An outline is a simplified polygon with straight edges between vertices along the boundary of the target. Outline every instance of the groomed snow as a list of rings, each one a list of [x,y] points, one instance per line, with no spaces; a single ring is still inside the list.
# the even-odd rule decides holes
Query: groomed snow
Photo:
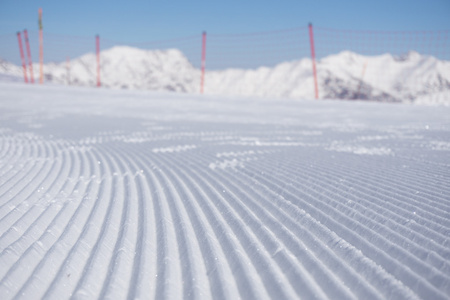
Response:
[[[97,298],[132,299],[450,299],[450,107],[439,107],[357,102],[238,98],[53,86],[33,86],[10,82],[0,84],[0,299],[93,299]]]

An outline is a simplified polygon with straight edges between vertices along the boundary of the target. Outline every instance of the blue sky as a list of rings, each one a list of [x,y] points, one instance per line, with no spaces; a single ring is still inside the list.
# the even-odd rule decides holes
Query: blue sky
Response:
[[[306,1],[282,0],[271,1],[267,0],[249,1],[238,0],[216,1],[184,1],[176,0],[166,1],[132,0],[128,1],[84,0],[66,1],[0,0],[0,45],[3,36],[25,29],[37,31],[37,11],[40,6],[43,10],[44,33],[92,37],[97,33],[103,38],[128,43],[166,39],[199,34],[205,29],[208,33],[222,34],[244,33],[304,26],[311,22],[316,26],[343,29],[395,30],[435,30],[450,29],[450,0],[399,0],[355,1],[343,0],[335,1],[313,0]],[[8,50],[0,46],[0,58]]]
[[[82,0],[70,1],[0,0],[0,34],[15,32],[24,28],[37,29],[37,9],[43,7],[45,30],[52,33],[87,36],[98,34],[110,39],[134,42],[190,35],[206,31],[216,33],[237,33],[270,30],[302,26],[310,22],[317,26],[345,29],[405,30],[425,30],[450,29],[450,0],[398,0],[356,1],[342,0],[336,1],[312,0],[306,1],[280,0],[238,1],[234,0],[220,1],[182,1],[178,0],[164,1],[134,0],[128,1]]]

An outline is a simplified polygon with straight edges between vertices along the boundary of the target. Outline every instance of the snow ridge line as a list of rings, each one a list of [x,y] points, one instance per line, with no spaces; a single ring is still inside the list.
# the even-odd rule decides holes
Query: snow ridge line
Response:
[[[208,282],[207,278],[197,274],[207,274],[203,262],[203,261],[198,253],[200,252],[197,240],[188,238],[195,235],[193,231],[191,222],[188,217],[183,205],[181,196],[178,191],[176,184],[168,178],[166,172],[161,171],[156,173],[156,174],[164,185],[168,187],[168,193],[169,207],[176,233],[177,243],[179,247],[179,257],[182,268],[183,288],[183,298],[190,297],[198,298],[202,293],[199,287],[206,286],[204,281]]]
[[[46,252],[41,258],[39,262],[33,269],[27,280],[16,294],[21,296],[32,295],[38,297],[42,296],[47,288],[44,282],[52,279],[57,268],[64,261],[65,253],[70,249],[65,249],[64,245],[70,244],[70,238],[74,235],[70,234],[77,231],[76,222],[80,211],[84,208],[83,203],[86,202],[86,198],[75,201],[66,201],[56,215],[52,218],[50,223],[39,239],[38,242]],[[90,183],[86,184],[80,180],[73,188],[78,188],[83,192],[90,189]],[[73,189],[73,195],[77,194],[77,190]]]
[[[428,220],[433,216],[438,216],[437,212],[433,214],[428,214],[428,218],[424,218],[404,208],[392,204],[397,203],[403,204],[403,202],[397,200],[403,198],[406,203],[407,197],[401,197],[401,191],[397,197],[389,198],[389,202],[377,200],[382,198],[387,194],[391,194],[383,188],[383,194],[375,190],[369,188],[374,185],[362,183],[361,176],[352,176],[350,171],[341,172],[335,169],[316,164],[313,169],[306,164],[294,162],[295,165],[302,165],[305,175],[308,179],[317,178],[316,182],[309,182],[316,187],[324,185],[328,186],[332,192],[338,194],[341,192],[331,178],[341,178],[341,176],[346,176],[343,178],[348,178],[351,183],[358,187],[358,191],[353,191],[346,203],[350,200],[353,207],[363,206],[370,211],[374,211],[375,218],[370,219],[379,220],[381,225],[396,219],[397,226],[405,227],[403,234],[407,235],[408,231],[410,231],[415,222],[421,223],[425,226],[415,228],[416,232],[424,237],[428,241],[432,238],[444,244],[448,237],[444,234],[440,233],[442,225]],[[280,170],[284,170],[289,178],[289,167],[293,162],[280,164]],[[415,218],[413,224],[405,217],[409,215]],[[381,196],[377,198],[373,194]],[[384,218],[389,215],[391,218]],[[434,226],[436,230],[431,230]],[[414,235],[414,240],[418,236]],[[337,176],[329,176],[334,174]],[[450,251],[444,250],[448,253]]]
[[[238,187],[239,181],[229,181],[234,176],[222,176],[220,172],[213,174],[209,174],[211,180],[221,184],[226,183],[227,193],[231,195],[234,200],[229,202],[241,208],[239,210],[245,212],[243,217],[248,225],[254,223],[252,227],[255,234],[261,239],[265,241],[267,251],[270,251],[272,259],[274,259],[282,270],[290,269],[296,266],[297,271],[293,275],[291,271],[286,275],[292,287],[300,297],[304,294],[305,287],[300,284],[304,279],[305,275],[310,272],[308,267],[314,266],[313,279],[316,283],[307,285],[306,289],[316,286],[309,296],[316,294],[323,288],[322,299],[326,294],[331,298],[338,295],[343,298],[349,299],[355,297],[346,291],[339,279],[327,270],[327,268],[311,253],[307,251],[308,247],[301,241],[297,239],[292,231],[285,227],[280,230],[279,226],[272,215],[277,215],[279,210],[276,206],[266,207],[270,201],[265,202],[267,195],[257,194],[259,195],[250,196],[244,186]],[[282,214],[281,218],[286,221],[290,217]],[[199,160],[199,165],[206,164],[207,159],[202,161]],[[368,291],[366,289],[365,296],[370,298]],[[302,265],[298,265],[300,261]],[[327,289],[323,289],[326,285]],[[302,235],[309,233],[305,232]]]
[[[418,182],[418,177],[423,178],[428,174],[421,168],[414,170],[413,175],[409,174],[409,170],[400,172],[395,169],[392,170],[391,181],[384,177],[377,174],[371,173],[362,168],[361,172],[363,172],[365,176],[360,179],[362,181],[371,182],[368,178],[384,183],[386,188],[394,193],[405,194],[411,198],[411,193],[407,194],[406,191],[415,192],[420,188],[420,194],[415,195],[412,197],[420,199],[420,201],[414,199],[416,203],[424,205],[428,203],[428,207],[435,209],[441,208],[444,212],[450,209],[447,199],[443,196],[446,192],[450,193],[450,189],[439,186],[439,190],[444,192],[440,194],[433,191],[430,187],[435,185],[437,181],[429,179]],[[393,180],[397,181],[399,177],[402,178],[402,185],[397,184],[396,182],[392,182]],[[347,167],[343,166],[342,170],[336,170],[342,173]],[[396,163],[395,161],[391,160],[390,163]],[[424,167],[428,164],[424,163],[422,164]],[[401,169],[400,165],[397,169]],[[445,177],[449,177],[447,173]],[[395,187],[400,187],[397,189],[393,188]],[[394,185],[391,188],[390,184]],[[331,169],[331,166],[327,167]],[[422,196],[424,195],[429,197]]]
[[[87,244],[81,242],[86,235],[90,224],[89,220],[98,205],[99,201],[94,201],[93,205],[89,203],[101,194],[99,191],[98,179],[97,181],[91,179],[89,182],[77,181],[75,188],[78,187],[76,191],[80,189],[85,191],[82,201],[75,211],[72,218],[76,218],[83,225],[80,229],[79,236],[75,237],[76,241],[72,241],[72,245],[59,269],[53,271],[55,275],[53,278],[49,278],[49,284],[42,298],[48,298],[55,294],[64,295],[70,295],[75,281],[80,276],[81,268],[74,269],[68,266],[75,261],[77,265],[82,266],[85,260],[82,260],[78,257],[87,252]],[[93,163],[92,155],[89,153],[81,153],[81,178],[91,178],[95,177],[100,178],[100,174],[97,165]],[[87,215],[84,225],[81,218]],[[91,210],[84,212],[85,210],[89,209],[90,205],[92,205]],[[89,174],[95,174],[90,177]],[[76,222],[70,222],[73,224]]]
[[[359,250],[345,241],[344,239],[326,227],[318,220],[314,218],[308,213],[292,204],[290,201],[279,195],[277,189],[271,189],[275,186],[270,185],[266,186],[263,182],[255,181],[258,185],[259,189],[263,189],[268,193],[272,194],[278,206],[284,207],[285,212],[291,215],[293,228],[297,228],[300,221],[309,227],[309,230],[296,229],[302,234],[302,238],[308,241],[309,235],[314,234],[309,238],[310,242],[308,249],[319,250],[315,244],[322,240],[326,250],[331,249],[336,254],[328,256],[324,255],[324,251],[316,251],[317,255],[325,262],[329,265],[330,270],[351,285],[352,280],[356,280],[351,276],[363,276],[358,281],[366,279],[368,284],[372,285],[380,291],[396,291],[397,297],[406,298],[415,298],[411,291],[407,291],[403,286],[400,291],[398,286],[395,286],[396,280],[389,274],[371,261]],[[352,292],[358,295],[358,297],[368,297],[371,287],[364,287],[358,284],[358,287],[352,287]],[[383,299],[388,296],[375,296]],[[346,268],[354,269],[346,272]],[[251,179],[255,180],[254,178],[247,175]]]
[[[1,243],[6,246],[6,243],[4,235],[11,233],[13,227],[16,229],[22,227],[23,229],[21,236],[12,237],[7,247],[13,249],[18,247],[24,249],[29,247],[20,242],[20,246],[12,246],[22,240],[27,244],[31,243],[33,240],[27,236],[34,236],[40,232],[44,228],[46,228],[48,223],[52,220],[51,213],[58,213],[59,208],[58,205],[54,205],[54,201],[48,202],[49,201],[39,204],[39,208],[36,212],[36,206],[24,213],[10,228],[10,230],[6,231],[0,238]],[[58,196],[69,197],[74,188],[73,185],[70,181],[64,181],[64,184],[59,192],[57,192]],[[70,175],[68,176],[76,176],[77,172],[76,171],[77,164],[71,164]],[[61,210],[67,205],[68,201],[65,201]],[[32,212],[35,211],[35,218],[33,218]],[[19,252],[15,250],[16,256]],[[3,255],[3,250],[0,255]],[[72,185],[72,188],[69,186]]]
[[[230,275],[232,274],[230,268],[229,270],[225,264],[224,268],[219,268],[219,274],[225,271],[229,275],[224,276],[222,282],[218,283],[219,284],[215,287],[224,289],[223,295],[229,295],[235,294],[235,291],[229,289],[230,283],[226,284],[227,282],[226,278],[231,278]],[[209,272],[212,272],[219,267],[214,265],[215,263],[223,261],[226,261],[225,249],[224,252],[215,251],[215,257],[214,259],[216,262],[212,263],[212,269],[209,269]],[[208,242],[214,242],[215,245],[213,245],[209,248],[216,249],[219,247],[223,247],[223,244],[217,238],[212,238],[218,233],[212,233],[212,232],[207,235],[208,239]],[[208,219],[209,224],[213,218],[210,211],[208,210],[205,211],[202,207],[204,217]],[[228,251],[232,251],[233,248],[229,246],[229,243],[226,243],[227,249]],[[204,194],[200,197],[204,198],[205,190],[198,190],[198,192]],[[162,167],[158,167],[156,172],[163,172]],[[207,293],[213,294],[214,290],[213,292],[212,286]],[[197,241],[201,237],[197,234]],[[205,243],[207,241],[200,242],[199,240],[199,244]],[[161,162],[155,157],[159,163],[161,166]],[[214,226],[209,226],[213,230]],[[215,278],[214,275],[210,277]],[[235,289],[234,285],[231,286]],[[222,255],[217,255],[220,253]],[[214,281],[212,278],[212,282]]]
[[[446,257],[450,257],[448,249],[441,246],[434,241],[436,234],[433,236],[434,231],[430,231],[423,233],[421,231],[417,231],[417,235],[410,235],[411,230],[410,227],[405,226],[406,221],[404,219],[399,221],[397,224],[392,222],[389,211],[385,211],[379,212],[375,210],[371,213],[367,213],[374,209],[371,209],[369,203],[369,207],[363,207],[363,209],[359,209],[370,221],[360,222],[372,228],[376,229],[392,242],[403,248],[408,246],[410,252],[414,254],[418,259],[422,260],[426,258],[430,264],[435,266],[439,270],[444,271],[447,275],[450,275],[450,266],[446,260]],[[369,194],[363,194],[361,198],[355,199],[352,209],[357,209],[360,204],[367,201],[363,199],[369,199],[376,203],[376,198]],[[327,183],[324,175],[319,186],[324,187],[330,186],[330,190],[333,190],[333,186]],[[430,249],[437,251],[430,257],[427,252]],[[339,193],[338,189],[331,194],[338,195]],[[353,218],[356,219],[357,214],[352,212]],[[417,246],[414,248],[409,245],[412,243]],[[423,245],[429,246],[425,249]],[[317,165],[314,170],[317,172]],[[444,243],[445,239],[439,242]],[[288,173],[288,168],[284,170]],[[404,237],[409,237],[409,241]]]
[[[120,190],[117,176],[114,175],[118,170],[116,163],[110,158],[108,154],[100,151],[94,150],[100,170],[101,174],[114,174],[112,175],[107,175],[101,182],[97,196],[97,199],[94,207],[89,214],[85,229],[82,236],[90,246],[86,253],[84,266],[79,278],[72,291],[71,295],[75,297],[79,297],[98,298],[100,293],[108,271],[104,264],[109,262],[113,255],[109,241],[114,241],[114,233],[110,232],[117,228],[114,224],[114,220],[117,220],[117,212],[118,208],[115,208]],[[100,256],[106,258],[101,260]]]
[[[264,265],[268,266],[268,271],[272,269],[271,266],[266,263]],[[178,173],[180,171],[176,169],[175,169],[174,173]],[[243,246],[244,250],[245,249],[249,247]],[[292,291],[290,296],[292,297],[293,293],[292,295]],[[289,295],[288,293],[287,295],[283,295],[285,296]],[[239,236],[239,234],[236,235]],[[270,271],[273,272],[273,271],[274,270]],[[279,291],[278,293],[280,293]],[[217,192],[217,189],[216,190]],[[241,242],[242,244],[242,241]]]
[[[97,228],[92,222],[94,214],[97,210],[102,194],[102,185],[98,184],[104,181],[101,179],[98,164],[102,158],[95,158],[95,164],[91,153],[83,153],[84,160],[85,164],[89,167],[85,176],[90,179],[86,182],[79,182],[79,184],[89,185],[85,188],[85,192],[82,202],[76,210],[72,219],[77,221],[81,226],[77,228],[73,226],[75,222],[71,222],[73,229],[68,228],[67,233],[70,230],[78,229],[77,232],[68,243],[71,245],[70,250],[66,252],[64,260],[61,260],[59,268],[55,273],[55,277],[51,280],[43,298],[50,297],[55,294],[66,295],[72,295],[72,291],[83,270],[80,266],[84,266],[90,250],[90,243],[89,234]],[[76,268],[69,266],[76,261]]]
[[[359,224],[354,221],[341,212],[326,204],[319,201],[313,201],[313,199],[321,199],[313,196],[316,191],[305,185],[298,187],[284,185],[278,177],[269,176],[270,180],[257,175],[253,175],[270,186],[274,185],[278,185],[279,189],[283,191],[282,195],[289,198],[296,205],[300,205],[319,221],[329,227],[334,228],[335,232],[360,249],[371,259],[382,266],[391,273],[395,265],[396,271],[402,278],[403,283],[407,284],[413,291],[422,297],[433,297],[437,299],[445,299],[444,295],[435,285],[442,281],[437,279],[432,283],[419,280],[425,272],[418,269],[425,267],[434,274],[434,270],[430,270],[429,266],[425,265],[420,261],[416,260],[412,266],[407,259],[408,267],[415,267],[415,272],[409,269],[405,269],[402,264],[397,263],[397,259],[405,260],[401,253],[405,253],[399,246],[393,246],[389,254],[381,249],[388,249],[384,238],[363,224]],[[370,231],[370,236],[376,236],[373,240],[378,246],[374,247],[363,238],[361,234],[368,234]],[[442,274],[437,276],[442,278],[444,283],[447,280],[445,275]],[[326,217],[326,215],[331,215],[335,216],[336,220]],[[323,198],[334,201],[326,195],[322,195]],[[264,174],[269,174],[270,169],[266,169]],[[304,195],[305,200],[297,196]],[[387,245],[393,245],[387,241]],[[412,257],[407,254],[406,257]],[[392,258],[388,255],[394,255]],[[310,199],[307,203],[306,199]],[[384,247],[381,247],[383,243]],[[255,174],[255,172],[250,173]]]
[[[214,150],[223,148],[201,141],[196,146],[191,136],[173,135],[171,141],[174,145],[192,143],[190,151],[151,151],[154,142],[128,143],[111,139],[94,145],[88,149],[69,148],[66,141],[31,139],[29,144],[12,143],[5,146],[12,154],[6,154],[9,160],[0,160],[0,169],[6,164],[22,165],[17,172],[0,174],[0,198],[6,202],[0,204],[0,228],[6,228],[0,236],[0,291],[6,299],[27,297],[48,298],[139,298],[211,298],[226,299],[247,298],[341,298],[345,299],[422,298],[445,299],[450,290],[449,222],[445,194],[427,193],[426,183],[440,182],[430,177],[420,181],[424,172],[418,168],[409,172],[406,181],[396,181],[396,165],[382,174],[354,168],[370,163],[357,155],[334,154],[346,164],[324,162],[317,149],[294,146],[286,150],[283,146],[258,146],[259,151],[219,152],[230,156],[239,152],[239,164],[232,167],[211,169],[207,166],[219,156]],[[422,194],[412,194],[415,179]],[[303,156],[286,154],[301,150]],[[377,162],[390,163],[390,157]]]
[[[390,160],[390,163],[398,165],[398,169],[391,169],[392,174],[392,178],[402,178],[402,189],[397,189],[393,192],[405,193],[406,190],[415,191],[419,188],[423,194],[431,196],[429,197],[419,197],[421,198],[420,202],[424,202],[429,203],[435,206],[437,205],[445,208],[442,209],[449,211],[450,207],[446,198],[442,196],[445,192],[441,194],[433,191],[430,187],[431,186],[439,188],[439,191],[445,191],[450,194],[450,188],[443,186],[436,186],[436,180],[431,180],[431,178],[426,178],[428,173],[436,174],[438,170],[435,166],[432,170],[425,170],[429,167],[427,162],[421,162],[421,167],[414,170],[406,169],[402,168],[402,164],[394,160]],[[366,161],[361,161],[361,172],[364,172],[365,176],[360,179],[363,181],[365,177],[385,183],[393,183],[376,173],[367,172],[369,165]],[[410,157],[395,155],[403,161],[412,159]],[[340,171],[348,170],[348,167],[344,165],[339,165],[342,170]],[[332,161],[329,168],[333,170],[332,166],[337,167],[338,165]],[[442,172],[441,176],[447,177],[449,173]],[[418,175],[418,171],[421,175],[421,180],[417,181]],[[393,188],[386,184],[386,188],[393,190]],[[395,187],[399,185],[394,183]],[[402,170],[401,172],[397,170]]]
[[[19,146],[17,145],[17,141],[9,137],[3,137],[0,139],[1,143],[0,144],[6,144],[4,151],[0,160],[3,166],[0,171],[0,176],[2,184],[8,181],[3,179],[10,174],[7,173],[14,174],[20,171],[18,170],[14,173],[14,167],[19,159],[24,160],[24,157],[32,157],[31,153],[36,151],[36,144],[28,144],[27,147]],[[5,165],[8,164],[8,167]]]
[[[154,249],[152,254],[156,253],[155,240],[156,234],[154,233],[150,236],[146,233],[151,231],[147,229],[149,221],[146,216],[150,216],[152,212],[154,216],[154,211],[152,207],[152,200],[151,192],[148,185],[143,180],[144,177],[143,170],[139,168],[133,159],[130,159],[129,155],[117,146],[111,149],[119,153],[123,157],[127,164],[133,166],[134,177],[136,181],[137,193],[139,209],[138,210],[138,222],[137,235],[135,249],[136,249],[135,254],[131,278],[129,284],[128,299],[135,299],[137,294],[145,295],[143,289],[147,290],[145,294],[154,296],[154,284],[152,284],[150,288],[151,292],[149,294],[146,283],[152,282],[149,275],[146,279],[142,279],[146,273],[151,275],[154,263],[146,266],[141,264],[146,261],[146,253],[149,249]],[[156,228],[156,224],[153,224],[152,228]],[[145,201],[146,198],[150,201]]]
[[[321,164],[317,164],[312,168],[306,164],[299,162],[294,162],[294,164],[302,166],[308,179],[317,178],[317,181],[310,183],[317,186],[325,181],[329,182],[329,186],[337,192],[340,192],[333,182],[332,178],[348,178],[352,185],[358,187],[358,190],[352,190],[353,205],[364,205],[384,216],[388,215],[392,216],[396,219],[400,226],[414,226],[415,222],[426,226],[416,227],[417,233],[421,234],[428,239],[431,237],[444,244],[448,237],[448,229],[439,222],[431,221],[435,217],[442,221],[445,213],[435,209],[435,208],[426,204],[422,205],[418,202],[416,206],[408,203],[413,201],[414,195],[409,195],[402,192],[403,187],[399,187],[398,193],[394,194],[387,188],[382,191],[376,190],[369,179],[364,179],[365,176],[352,176],[352,170],[339,171],[338,168],[332,168]],[[289,163],[283,163],[279,165],[285,172],[289,173]],[[390,202],[382,201],[378,199],[384,199],[387,195]],[[410,216],[414,221],[412,224],[406,216]],[[362,173],[369,177],[370,174]],[[353,197],[359,195],[363,197]],[[420,210],[417,206],[422,206]],[[331,174],[336,176],[328,176]]]
[[[24,218],[24,215],[35,212],[39,209],[36,204],[43,196],[42,194],[35,195],[32,191],[36,191],[35,187],[38,186],[38,193],[42,191],[40,187],[46,182],[51,182],[55,180],[55,177],[52,172],[58,172],[55,168],[61,167],[61,159],[57,164],[45,164],[43,176],[33,188],[29,188],[28,185],[20,187],[19,186],[16,194],[12,193],[13,188],[21,183],[21,180],[16,181],[13,186],[9,188],[9,199],[7,203],[3,204],[0,208],[0,215],[2,215],[0,221],[0,226],[5,226],[5,228],[11,228],[12,224],[16,222],[19,219]],[[33,175],[31,177],[30,183],[33,183],[33,180],[38,177],[39,172],[38,171]],[[53,179],[47,178],[53,175]],[[17,227],[13,229],[17,232]],[[32,222],[33,219],[27,220]],[[19,203],[16,207],[15,203]]]
[[[39,153],[44,151],[45,145],[39,144],[37,150],[36,157],[32,156],[30,157],[30,161],[26,162],[28,157],[24,157],[23,160],[25,160],[27,165],[28,170],[18,171],[14,173],[13,172],[13,176],[9,177],[5,183],[0,186],[0,197],[4,198],[5,202],[1,203],[0,210],[9,202],[11,202],[14,197],[21,192],[20,191],[25,187],[18,186],[20,182],[24,180],[33,181],[33,178],[39,173],[39,169],[41,169],[41,172],[46,170],[45,169],[49,163],[45,160],[35,160],[39,157],[43,157],[41,153]],[[15,160],[13,166],[18,166]],[[21,160],[21,157],[17,157],[17,160]],[[29,168],[28,167],[29,164],[33,164]],[[19,189],[19,191],[14,191],[14,189]],[[5,194],[9,192],[9,196]],[[23,179],[28,178],[30,179]]]
[[[231,277],[231,270],[224,265],[217,264],[218,257],[225,257],[224,253],[222,252],[218,243],[214,243],[214,235],[212,227],[206,219],[206,215],[202,211],[202,207],[194,200],[202,197],[197,190],[186,188],[186,184],[190,184],[187,178],[179,182],[183,187],[184,193],[180,195],[186,195],[186,199],[191,199],[194,201],[185,201],[185,207],[190,217],[190,221],[193,225],[201,252],[201,256],[208,274],[208,279],[210,283],[210,287],[208,291],[204,291],[205,295],[210,295],[214,293],[214,296],[219,299],[237,299],[239,295],[234,292],[237,288],[226,279]],[[140,154],[141,159],[144,163],[144,171],[148,170],[147,165],[153,166],[153,168],[160,169],[148,161],[148,157],[145,157],[145,153]]]
[[[231,229],[237,225],[230,222],[225,219],[225,215],[234,214],[234,212],[227,207],[222,205],[225,203],[221,193],[216,190],[206,181],[200,177],[196,182],[199,184],[200,192],[208,195],[201,198],[202,203],[202,207],[206,208],[206,215],[215,226],[213,226],[217,239],[224,249],[226,256],[220,259],[228,260],[233,259],[242,273],[238,276],[234,276],[240,293],[242,297],[253,295],[260,299],[268,298],[266,290],[251,262],[251,258],[246,253],[245,249],[238,239],[244,235],[238,231]],[[213,204],[211,199],[216,199]],[[236,222],[238,219],[232,218]],[[233,235],[228,233],[233,231]],[[238,253],[241,255],[236,255]]]
[[[21,281],[13,279],[18,276],[23,280],[28,278],[23,275],[23,271],[18,271],[18,267],[23,264],[27,264],[27,271],[31,272],[34,267],[38,264],[39,260],[33,260],[31,263],[29,258],[32,253],[40,255],[42,254],[41,248],[42,249],[46,247],[45,243],[39,242],[27,243],[25,238],[21,240],[26,242],[28,246],[24,249],[24,251],[21,255],[19,250],[19,252],[12,249],[5,254],[10,254],[14,253],[15,259],[8,259],[8,263],[11,267],[6,276],[2,278],[2,283],[6,280],[11,281],[11,276],[14,284],[16,284]],[[58,212],[60,208],[44,210],[43,207],[36,206],[36,201],[34,201],[17,222],[19,222],[25,218],[25,216],[30,215],[30,220],[26,220],[24,226],[33,227],[34,231],[32,234],[36,234],[39,236],[39,227],[35,227],[41,218],[39,217],[45,214],[50,214],[54,212]],[[58,181],[56,175],[60,173],[63,167],[60,158],[50,169],[50,170],[40,182],[49,182],[49,186],[52,187]],[[59,165],[61,168],[55,170],[55,165]],[[2,256],[2,260],[6,259]],[[22,274],[18,273],[22,272]]]
[[[323,250],[319,251],[320,244],[318,245],[321,236],[328,236],[322,231],[316,232],[316,236],[312,235],[311,220],[305,222],[309,225],[310,229],[303,229],[298,223],[300,216],[306,217],[303,211],[297,211],[297,214],[291,216],[285,213],[295,211],[295,207],[289,207],[285,212],[279,208],[281,199],[280,196],[271,190],[267,190],[266,193],[260,193],[256,190],[251,189],[257,194],[253,199],[254,205],[251,206],[250,211],[257,212],[259,216],[264,216],[265,214],[274,215],[284,220],[285,226],[290,225],[290,230],[286,227],[280,228],[276,228],[280,225],[265,219],[266,224],[273,224],[277,239],[286,240],[279,246],[284,251],[290,250],[295,257],[307,267],[326,294],[331,298],[340,294],[343,298],[346,292],[344,285],[336,283],[346,278],[351,281],[350,277],[354,279],[359,276],[352,271],[338,258],[334,254],[330,253],[328,247],[323,244]],[[362,297],[379,299],[382,298],[373,288],[360,281],[358,288],[353,287],[353,291],[356,295],[346,297]],[[243,174],[238,171],[227,171],[223,173],[234,173],[229,176],[221,176],[220,173],[215,176],[222,178],[219,182],[231,182],[226,186],[231,189],[234,184],[238,184],[240,180],[233,180],[233,184],[229,179],[237,176],[241,177]],[[293,286],[298,287],[298,282],[302,280],[302,275],[292,281]],[[278,205],[274,205],[272,200],[266,196],[272,195]],[[242,186],[242,190],[236,192],[245,194],[245,186]],[[252,182],[253,177],[249,177],[250,181],[243,180],[243,182]],[[244,205],[250,205],[251,201],[245,201]],[[332,287],[333,280],[336,281],[334,290]],[[279,256],[280,248],[274,252]],[[238,199],[245,199],[248,197],[235,197]],[[301,236],[303,240],[298,240],[297,236]],[[315,249],[314,254],[308,249]],[[300,244],[296,247],[292,247],[296,243]],[[332,266],[340,265],[338,268]],[[287,221],[292,219],[292,223]],[[340,275],[338,279],[335,275]],[[328,262],[332,259],[333,263]],[[264,208],[265,212],[260,210]],[[205,160],[202,164],[206,164]],[[315,270],[313,273],[310,270]]]
[[[99,298],[105,298],[118,297],[122,299],[126,297],[126,293],[129,288],[127,285],[127,277],[131,277],[133,262],[129,254],[135,252],[134,247],[136,244],[136,238],[137,234],[135,218],[137,214],[136,201],[128,201],[128,199],[136,199],[136,186],[132,176],[132,172],[128,167],[121,157],[116,155],[112,150],[108,152],[118,164],[122,183],[123,187],[123,203],[118,235],[116,239],[113,251],[113,256],[109,263],[108,271],[108,275],[104,282]]]

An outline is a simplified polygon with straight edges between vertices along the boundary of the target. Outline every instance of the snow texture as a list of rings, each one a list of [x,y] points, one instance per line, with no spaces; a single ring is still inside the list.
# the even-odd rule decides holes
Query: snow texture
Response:
[[[422,55],[416,52],[410,52],[400,57],[387,54],[376,56],[365,56],[347,51],[325,57],[317,62],[319,95],[323,99],[356,99],[389,102],[411,102],[423,104],[443,104],[450,105],[450,61],[441,61],[431,56]],[[200,93],[200,71],[192,66],[183,53],[175,49],[150,51],[124,46],[117,46],[101,52],[101,84],[106,87],[126,89],[143,89],[159,91],[170,91],[190,93]],[[301,60],[281,63],[273,67],[262,67],[255,69],[234,69],[207,71],[205,77],[205,94],[213,95],[275,97],[302,99],[314,97],[314,81],[312,71],[312,62],[308,57]],[[96,68],[96,57],[93,53],[71,60],[69,72],[66,61],[58,64],[52,63],[45,65],[44,71],[47,82],[87,86],[97,85]],[[23,70],[19,67],[0,60],[0,80],[7,75],[9,81],[12,75],[18,80],[23,76]],[[33,68],[37,79],[39,68],[37,64]]]
[[[450,299],[450,107],[360,102],[236,98],[55,86],[32,86],[19,83],[0,83],[0,299],[7,299],[212,299]]]

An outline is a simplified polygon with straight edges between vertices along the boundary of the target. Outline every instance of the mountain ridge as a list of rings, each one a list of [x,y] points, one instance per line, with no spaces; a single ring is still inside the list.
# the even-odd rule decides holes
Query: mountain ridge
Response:
[[[367,100],[391,102],[438,103],[450,103],[450,61],[444,61],[412,51],[400,56],[385,54],[374,56],[366,56],[347,51],[343,51],[337,54],[330,55],[317,61],[319,97],[328,99]],[[125,46],[116,46],[101,52],[101,78],[102,86],[113,88],[140,89],[189,93],[198,93],[200,89],[200,71],[191,64],[181,51],[176,49],[158,50],[146,50]],[[295,98],[314,98],[314,81],[312,71],[312,62],[310,58],[303,58],[299,60],[279,63],[273,67],[261,67],[253,69],[239,69],[233,68],[222,70],[207,71],[205,78],[205,93],[213,95],[248,96]],[[66,63],[49,63],[44,66],[46,82],[86,86],[96,86],[96,55],[92,52],[71,60],[69,73]],[[0,59],[0,80],[19,81],[18,77],[24,76],[22,68]],[[38,76],[38,63],[34,67],[34,78]]]

